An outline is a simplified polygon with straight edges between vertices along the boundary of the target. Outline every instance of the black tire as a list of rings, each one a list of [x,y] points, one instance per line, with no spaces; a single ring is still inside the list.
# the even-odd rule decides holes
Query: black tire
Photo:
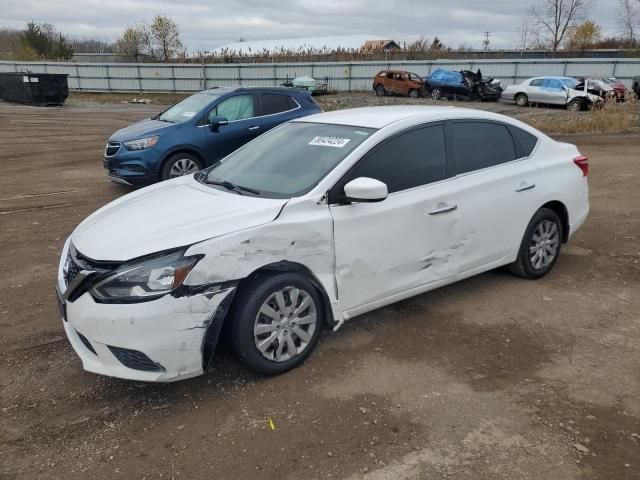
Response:
[[[172,175],[172,169],[180,162],[190,162],[196,166],[197,170],[194,170],[188,173],[184,173],[184,175],[194,173],[198,170],[201,170],[203,167],[202,161],[197,157],[191,154],[187,153],[176,153],[168,158],[163,165],[161,173],[161,180],[167,180],[173,178],[180,175]]]
[[[582,110],[582,102],[579,100],[573,100],[567,104],[567,110],[576,112]]]
[[[376,86],[375,91],[376,96],[382,97],[385,96],[386,92],[386,91],[384,87],[385,86],[380,85]]]
[[[303,363],[313,351],[319,340],[322,330],[325,326],[324,315],[324,307],[321,295],[311,281],[301,274],[293,273],[276,273],[262,275],[248,282],[242,289],[234,300],[234,306],[232,310],[231,341],[238,359],[252,371],[264,375],[275,375],[283,373],[296,367]],[[291,358],[281,361],[269,360],[258,350],[254,336],[254,327],[263,304],[275,293],[293,286],[311,297],[314,305],[316,318],[315,327],[308,342],[302,351]],[[284,300],[291,302],[291,296]],[[294,326],[286,327],[293,331]],[[282,331],[287,336],[287,330]],[[273,340],[279,344],[280,340]],[[290,348],[285,344],[286,350]]]
[[[528,225],[522,240],[516,261],[508,266],[509,271],[514,274],[529,279],[536,279],[542,277],[551,271],[557,260],[560,254],[563,236],[563,228],[562,223],[559,217],[553,210],[546,208],[540,208],[534,215]],[[530,250],[533,246],[535,241],[534,237],[539,227],[546,222],[550,222],[554,225],[557,232],[557,248],[555,253],[550,262],[537,269],[532,262],[532,256],[534,253]]]
[[[435,87],[431,89],[430,95],[433,100],[438,100],[442,98],[442,91],[437,87]]]
[[[516,104],[521,107],[526,107],[529,103],[527,94],[522,93],[520,93],[516,95],[514,99]]]
[[[412,89],[411,91],[410,89],[408,96],[411,98],[418,98],[419,96],[419,91],[416,89]]]

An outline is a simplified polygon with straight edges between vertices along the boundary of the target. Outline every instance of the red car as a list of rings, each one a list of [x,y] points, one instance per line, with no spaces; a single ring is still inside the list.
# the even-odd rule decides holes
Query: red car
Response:
[[[604,77],[599,79],[614,89],[614,96],[618,102],[624,102],[628,92],[626,86],[614,77]]]

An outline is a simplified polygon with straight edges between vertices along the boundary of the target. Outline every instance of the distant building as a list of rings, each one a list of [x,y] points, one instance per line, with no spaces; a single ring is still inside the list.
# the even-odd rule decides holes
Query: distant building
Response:
[[[326,53],[340,49],[344,50],[375,51],[400,47],[395,41],[374,35],[360,34],[354,35],[315,37],[292,38],[286,39],[236,42],[218,47],[210,51],[203,53],[216,56],[233,54],[250,56],[267,53],[287,52]]]
[[[368,53],[380,51],[400,49],[401,47],[398,43],[393,40],[387,40],[369,40],[364,43],[361,48],[361,52]]]

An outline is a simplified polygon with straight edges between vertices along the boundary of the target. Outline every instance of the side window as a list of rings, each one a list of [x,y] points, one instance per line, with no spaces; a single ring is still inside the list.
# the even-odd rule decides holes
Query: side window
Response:
[[[451,139],[450,140],[452,158],[455,166],[455,174],[461,174],[505,163],[516,159],[515,145],[512,137],[506,126],[497,123],[479,122],[455,122],[450,125]]]
[[[543,79],[533,79],[529,84],[529,86],[542,86],[543,82]]]
[[[538,139],[536,136],[519,128],[511,126],[509,128],[513,137],[520,148],[519,157],[526,157],[530,156],[537,143]]]
[[[209,117],[214,116],[221,116],[226,117],[228,121],[235,121],[250,118],[255,116],[254,100],[253,95],[237,95],[224,100],[215,107],[210,113]]]
[[[544,87],[547,88],[557,90],[561,90],[562,88],[562,84],[560,80],[554,79],[548,79],[544,81]]]
[[[287,95],[277,94],[266,93],[260,94],[261,102],[261,115],[270,115],[294,109],[299,105],[291,98]]]
[[[339,183],[339,192],[343,192],[342,187],[351,180],[360,177],[368,177],[377,179],[385,183],[390,193],[404,190],[438,181],[446,178],[446,162],[444,129],[442,125],[434,125],[413,130],[391,139],[376,147],[359,162],[355,167],[351,169]]]

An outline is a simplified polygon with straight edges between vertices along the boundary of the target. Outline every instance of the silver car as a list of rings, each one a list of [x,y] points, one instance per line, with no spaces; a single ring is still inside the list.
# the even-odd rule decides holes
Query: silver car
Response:
[[[602,100],[599,96],[588,93],[587,89],[576,89],[578,81],[571,77],[555,76],[532,77],[519,84],[507,86],[502,93],[502,100],[513,101],[518,105],[524,107],[530,103],[554,105],[564,105],[570,110],[576,111],[585,109],[594,104],[599,104]]]

